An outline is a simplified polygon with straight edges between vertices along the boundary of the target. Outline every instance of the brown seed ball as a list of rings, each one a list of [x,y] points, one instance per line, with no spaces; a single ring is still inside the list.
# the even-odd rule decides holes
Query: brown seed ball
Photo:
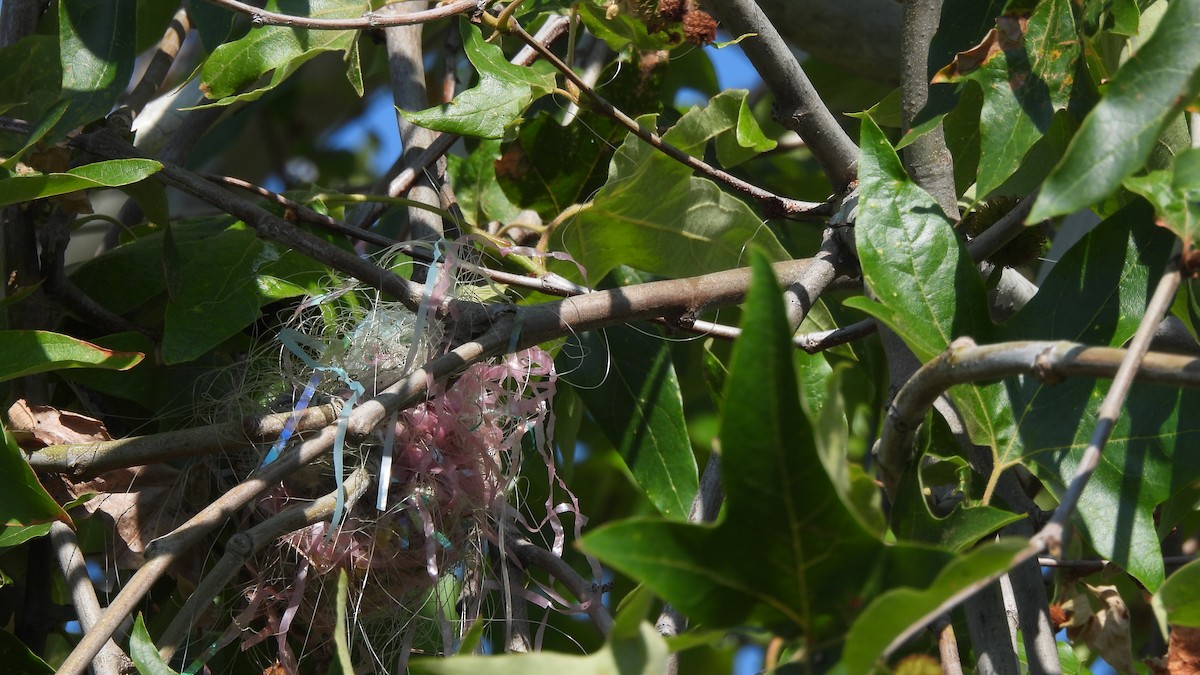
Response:
[[[683,19],[686,7],[683,0],[659,0],[657,6],[656,12],[658,17],[666,21],[677,22]]]
[[[686,14],[683,19],[685,37],[691,43],[697,45],[704,45],[711,44],[715,39],[718,25],[716,20],[704,10],[694,10]]]

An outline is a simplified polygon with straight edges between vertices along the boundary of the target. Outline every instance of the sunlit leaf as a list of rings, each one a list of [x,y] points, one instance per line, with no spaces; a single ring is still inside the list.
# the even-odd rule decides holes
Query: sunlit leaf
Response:
[[[585,207],[561,227],[555,238],[597,280],[614,267],[622,264],[656,274],[680,277],[743,266],[749,246],[758,246],[774,261],[790,257],[769,229],[746,203],[719,189],[712,181],[691,175],[691,170],[629,135],[612,160],[607,183]],[[703,127],[674,135],[673,142],[684,147],[700,147],[707,139]],[[577,275],[569,269],[563,269],[563,275]],[[642,124],[652,124],[652,119],[642,118]],[[645,194],[655,194],[655,199],[647,200]]]
[[[527,68],[509,63],[500,48],[485,41],[479,28],[463,21],[461,31],[466,55],[479,73],[479,81],[476,86],[459,94],[448,104],[416,112],[398,111],[410,122],[430,129],[462,135],[493,139],[503,137],[508,127],[521,115],[531,102],[552,91],[555,85],[555,76],[538,68]]]
[[[1159,136],[1188,101],[1200,94],[1200,45],[1194,38],[1200,31],[1200,0],[1178,0],[1168,4],[1164,17],[1152,35],[1120,69],[1109,84],[1106,94],[1085,119],[1062,160],[1050,174],[1029,217],[1033,221],[1069,213],[1104,199],[1147,161]]]
[[[1193,561],[1174,572],[1163,584],[1155,595],[1155,604],[1165,611],[1167,620],[1171,625],[1193,627],[1200,627],[1200,561]]]
[[[130,657],[140,675],[179,675],[176,671],[172,670],[159,654],[157,648],[153,643],[145,625],[143,617],[140,612],[136,617],[130,639]]]
[[[103,161],[84,165],[63,173],[20,175],[0,180],[0,205],[5,205],[60,195],[86,189],[123,186],[140,181],[160,170],[162,165],[156,161],[145,159],[124,159]]]
[[[137,0],[62,0],[59,4],[59,33],[62,70],[62,94],[71,100],[71,106],[60,123],[64,131],[87,123],[108,113],[127,86],[133,73],[137,34]]]
[[[5,424],[0,424],[0,434],[3,442],[0,446],[0,474],[5,477],[4,489],[0,491],[0,508],[6,529],[22,528],[50,523],[57,520],[73,527],[73,522],[64,510],[43,488]],[[20,533],[9,537],[19,537],[24,535]]]
[[[205,64],[201,74],[201,88],[209,99],[225,104],[233,101],[225,99],[241,94],[242,100],[249,96],[256,98],[277,86],[298,69],[300,65],[325,52],[349,50],[357,38],[358,32],[351,30],[312,30],[279,26],[267,26],[254,29],[243,38],[217,47]],[[354,18],[371,9],[367,0],[273,0],[264,7],[272,11],[315,18]],[[241,91],[263,76],[274,71],[272,79],[264,86],[251,93]]]
[[[143,354],[112,351],[69,336],[46,331],[29,330],[0,331],[0,381],[11,379],[37,373],[67,368],[98,368],[124,370],[132,367],[142,360]]]
[[[930,585],[922,590],[902,588],[887,591],[868,605],[851,628],[843,652],[842,665],[847,673],[868,673],[892,641],[924,615],[934,610],[945,600],[979,580],[1008,568],[1016,554],[1025,546],[1025,542],[1017,540],[1005,540],[988,544],[955,559],[944,568]]]

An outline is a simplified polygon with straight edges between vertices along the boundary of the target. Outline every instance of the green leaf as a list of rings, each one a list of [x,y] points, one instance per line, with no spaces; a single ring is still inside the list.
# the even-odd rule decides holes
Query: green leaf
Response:
[[[140,675],[179,675],[176,671],[172,670],[159,654],[158,649],[153,643],[146,628],[142,614],[140,612],[136,617],[133,630],[130,636],[130,657]]]
[[[261,305],[277,299],[304,294],[306,289],[293,283],[278,283],[278,277],[271,273],[281,256],[276,246],[260,241],[252,230],[231,229],[198,243],[190,258],[180,270],[180,290],[167,304],[162,352],[164,362],[168,364],[185,362],[197,358],[258,319]]]
[[[1193,246],[1198,242],[1197,229],[1200,222],[1200,149],[1189,149],[1176,156],[1170,170],[1151,172],[1145,175],[1128,177],[1124,182],[1126,188],[1144,197],[1155,206],[1159,223],[1172,231],[1182,240]]]
[[[978,543],[983,537],[996,531],[1008,524],[1023,519],[1023,515],[988,506],[971,506],[959,505],[945,517],[936,517],[930,511],[922,490],[919,471],[910,470],[905,473],[891,512],[892,528],[897,540],[931,544],[956,552],[962,552]]]
[[[46,331],[29,330],[0,331],[0,382],[37,373],[68,368],[100,368],[116,370],[124,370],[132,367],[142,360],[143,354],[112,351],[69,336]]]
[[[1166,580],[1155,595],[1155,604],[1165,610],[1168,623],[1174,626],[1193,627],[1200,627],[1200,561],[1193,561],[1179,569]]]
[[[1078,515],[1098,553],[1127,569],[1150,589],[1158,588],[1163,576],[1161,552],[1154,526],[1153,509],[1197,475],[1197,462],[1190,460],[1185,449],[1200,429],[1197,393],[1138,384],[1131,393],[1106,448],[1104,456],[1079,504]],[[1061,258],[1033,300],[997,332],[994,340],[1059,339],[1119,347],[1133,335],[1170,254],[1173,238],[1170,232],[1154,225],[1153,212],[1139,200],[1105,220]],[[995,467],[1007,466],[1024,459],[1052,492],[1059,495],[1074,475],[1076,464],[1092,433],[1100,402],[1109,384],[1075,377],[1053,387],[1033,377],[985,386],[1019,424],[1019,435],[995,446]]]
[[[48,111],[63,104],[59,98],[62,77],[57,36],[34,34],[0,50],[0,114],[10,115],[32,121],[49,117]],[[0,148],[6,153],[17,153],[20,148],[27,145],[28,138],[13,132],[0,131]]]
[[[872,119],[862,119],[861,141],[862,155],[859,166],[860,198],[855,233],[864,280],[878,302],[856,299],[846,304],[873,314],[896,332],[923,363],[944,350],[955,337],[985,335],[991,325],[985,310],[983,281],[935,199],[909,179],[893,149]]]
[[[71,278],[76,285],[87,289],[92,298],[113,312],[123,314],[142,305],[166,289],[166,274],[178,274],[177,270],[203,248],[205,241],[217,235],[232,224],[232,218],[225,216],[177,222],[171,224],[171,239],[165,238],[165,230],[158,230],[109,251],[103,255],[85,263],[72,273]],[[129,274],[129,270],[164,270],[161,274]],[[172,267],[163,269],[168,260]],[[181,278],[175,283],[182,284]],[[169,245],[173,239],[174,246]]]
[[[334,632],[334,639],[336,647],[336,658],[331,665],[330,672],[339,672],[345,675],[351,675],[355,672],[351,658],[349,644],[349,636],[350,626],[348,622],[348,576],[344,568],[340,568],[338,573],[337,592],[335,601],[336,615],[336,620]]]
[[[611,18],[606,15],[607,6],[599,6],[590,2],[578,2],[573,5],[578,11],[580,17],[590,33],[605,42],[611,50],[619,52],[630,46],[639,51],[655,51],[673,48],[682,43],[683,37],[679,29],[650,32],[647,27],[646,22],[634,16],[629,11],[621,11]]]
[[[0,630],[0,659],[11,672],[29,675],[52,675],[56,670],[32,652],[12,633],[6,630]]]
[[[938,73],[933,83],[970,81],[978,85],[984,95],[979,123],[981,142],[976,194],[982,197],[990,194],[1020,167],[1024,156],[1049,128],[1054,110],[1046,81],[1032,73],[1026,40],[1020,21],[1013,17],[999,17],[996,28],[990,31],[980,45],[957,56],[952,64]],[[1029,24],[1031,31],[1037,26],[1031,18]]]
[[[1049,88],[1049,95],[1055,110],[1065,109],[1071,97],[1075,81],[1076,69],[1082,48],[1070,0],[1048,0],[1038,4],[1028,21],[1025,42],[1033,76],[1037,78],[1042,88]]]
[[[418,658],[409,663],[410,671],[416,675],[475,675],[482,672],[491,675],[526,675],[530,673],[560,673],[572,675],[658,675],[665,671],[668,649],[665,641],[649,623],[642,622],[635,636],[621,639],[615,637],[602,648],[589,655],[572,655],[549,652],[537,652],[496,656],[459,656],[448,658]]]
[[[584,537],[583,548],[644,584],[699,623],[715,627],[735,625],[751,620],[788,632],[800,629],[811,641],[829,637],[869,595],[904,578],[924,585],[947,557],[944,553],[908,546],[885,547],[845,505],[818,456],[811,427],[801,409],[789,330],[778,283],[762,254],[752,254],[752,285],[742,321],[743,334],[736,343],[725,398],[721,427],[722,476],[727,499],[723,519],[715,526],[699,526],[641,518],[603,526]]]
[[[629,134],[613,159],[607,182],[594,199],[559,229],[562,245],[593,279],[601,278],[617,265],[624,264],[652,273],[679,278],[736,267],[743,264],[748,247],[758,246],[775,262],[790,257],[756,213],[741,200],[720,190],[714,182],[690,175],[692,171]],[[694,147],[703,142],[700,138],[682,135],[675,137],[684,147]],[[574,278],[579,275],[567,266],[561,266],[560,273]],[[653,127],[651,118],[643,118],[641,123]],[[648,194],[656,197],[647,201]]]
[[[333,51],[344,52],[352,47],[357,38],[357,30],[313,30],[275,26],[266,26],[253,30],[243,38],[217,47],[203,67],[201,74],[201,88],[207,97],[224,106],[237,100],[253,100],[280,84],[303,64],[322,53]],[[266,9],[283,13],[319,18],[337,18],[358,17],[372,8],[366,0],[274,0],[266,4]],[[254,83],[262,76],[275,70],[268,84],[251,92],[241,93],[244,88]]]
[[[574,123],[563,127],[551,113],[541,112],[523,124],[516,139],[504,146],[503,153],[495,165],[495,182],[515,205],[537,211],[545,221],[552,219],[570,205],[585,200],[604,183],[609,158],[627,130],[600,116],[583,112]]]
[[[501,138],[512,123],[517,120],[530,103],[553,90],[555,86],[555,74],[511,64],[506,60],[500,47],[485,41],[479,28],[463,20],[461,27],[464,49],[468,58],[478,71],[480,78],[476,86],[459,94],[448,104],[416,112],[398,111],[410,122],[434,130],[490,139]]]
[[[1194,38],[1200,31],[1200,0],[1180,0],[1170,3],[1156,31],[1117,72],[1102,99],[1085,119],[1062,160],[1049,175],[1029,217],[1031,222],[1072,212],[1102,200],[1114,191],[1124,179],[1139,170],[1149,158],[1158,138],[1186,103],[1200,94],[1200,46]]]
[[[841,664],[847,673],[870,673],[891,642],[918,620],[958,592],[978,581],[1008,568],[1014,556],[1024,548],[1025,542],[1017,540],[1004,540],[985,545],[950,562],[926,589],[900,588],[888,591],[873,601],[855,621],[848,634]]]
[[[37,538],[48,534],[51,527],[49,523],[42,523],[42,524],[23,526],[9,526],[0,532],[0,549],[17,546],[31,539]]]
[[[59,4],[59,31],[62,77],[62,94],[71,100],[71,107],[60,123],[60,129],[67,131],[106,115],[127,86],[133,73],[137,34],[137,0],[61,0]]]
[[[726,168],[735,166],[761,153],[775,148],[777,143],[765,136],[747,105],[748,90],[727,90],[711,98],[705,107],[694,106],[664,136],[664,140],[695,156],[702,158],[708,141],[714,139],[719,162]]]
[[[502,188],[502,183],[497,174],[496,165],[500,155],[501,142],[497,140],[485,140],[465,159],[451,154],[448,158],[448,173],[467,222],[481,227],[493,220],[503,223],[510,223],[516,220],[520,207],[512,203]],[[519,172],[520,168],[504,167]]]
[[[0,180],[0,206],[60,195],[76,191],[96,188],[125,186],[142,180],[160,170],[162,165],[154,160],[142,159],[124,159],[98,162],[81,166],[64,173],[21,175]]]
[[[32,129],[23,146],[1,164],[4,169],[16,170],[18,164],[23,155],[55,127],[70,107],[70,101],[64,99],[58,101],[46,114],[38,124]]]
[[[62,507],[43,488],[12,435],[4,425],[0,423],[0,434],[3,442],[0,446],[0,475],[5,476],[5,489],[0,491],[0,510],[6,528],[20,528],[45,524],[57,520],[73,528],[74,524]]]
[[[600,382],[599,386],[578,389],[593,418],[621,455],[636,481],[663,515],[674,520],[686,520],[698,485],[698,470],[688,435],[679,384],[672,361],[669,343],[646,327],[622,325],[583,334],[576,349],[587,355],[577,367],[576,376],[587,382]]]

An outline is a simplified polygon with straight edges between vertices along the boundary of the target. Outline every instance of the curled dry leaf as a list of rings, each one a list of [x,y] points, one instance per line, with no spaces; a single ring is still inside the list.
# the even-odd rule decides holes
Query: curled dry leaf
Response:
[[[84,443],[112,440],[103,422],[94,418],[44,405],[31,405],[23,399],[19,399],[8,410],[10,428],[22,448],[33,449],[53,445]]]
[[[1073,597],[1062,604],[1062,609],[1069,618],[1067,625],[1067,636],[1073,642],[1081,639],[1090,649],[1099,654],[1119,673],[1133,673],[1132,646],[1128,608],[1115,586],[1094,586],[1077,583]],[[1093,610],[1092,599],[1098,601],[1099,607]]]

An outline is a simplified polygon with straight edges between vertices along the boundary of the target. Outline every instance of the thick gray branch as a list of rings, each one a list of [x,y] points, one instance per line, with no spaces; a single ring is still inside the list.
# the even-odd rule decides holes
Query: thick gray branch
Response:
[[[735,35],[756,34],[740,43],[742,48],[775,97],[773,115],[777,121],[799,134],[821,166],[837,193],[842,193],[857,177],[858,148],[837,122],[816,91],[794,55],[771,22],[753,0],[716,0],[713,4],[725,27]]]

